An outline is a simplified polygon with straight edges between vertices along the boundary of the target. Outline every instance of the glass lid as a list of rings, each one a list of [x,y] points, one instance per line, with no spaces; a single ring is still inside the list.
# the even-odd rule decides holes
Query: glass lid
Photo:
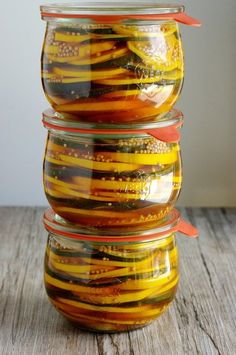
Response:
[[[66,221],[57,215],[52,209],[48,209],[44,215],[44,224],[47,231],[55,234],[69,238],[80,240],[87,240],[101,242],[126,242],[145,241],[154,240],[158,238],[163,238],[172,233],[179,232],[194,238],[198,236],[198,230],[190,224],[186,222],[182,219],[179,211],[175,209],[171,212],[163,219],[159,223],[159,225],[155,229],[149,230],[140,231],[138,234],[134,235],[130,232],[125,232],[117,234],[115,232],[111,233],[109,231],[103,230],[102,232],[96,229],[91,229],[87,230],[84,228],[82,228],[78,225],[72,224]]]
[[[158,116],[158,120],[153,119],[153,122],[136,123],[122,124],[99,123],[83,122],[78,121],[78,117],[71,114],[61,114],[57,112],[50,108],[43,112],[43,119],[44,123],[50,123],[63,128],[72,128],[95,130],[119,130],[130,131],[130,129],[139,130],[157,129],[158,128],[168,127],[172,125],[179,124],[183,122],[183,114],[180,110],[174,109],[165,114]]]
[[[129,3],[115,2],[95,2],[85,1],[81,3],[60,3],[42,5],[40,9],[42,13],[76,15],[74,14],[89,15],[93,14],[96,15],[116,15],[139,14],[146,15],[150,14],[154,15],[157,14],[182,13],[185,9],[183,5],[179,4],[158,4],[156,3],[144,4],[133,2]]]
[[[150,3],[142,4],[134,2],[127,3],[123,2],[95,2],[85,1],[81,3],[58,4],[60,3],[42,5],[40,8],[42,18],[46,20],[59,19],[84,19],[88,19],[99,23],[107,23],[105,22],[114,23],[124,20],[131,20],[131,24],[133,20],[142,20],[146,21],[151,20],[172,20],[186,25],[198,27],[202,24],[200,21],[189,16],[185,12],[185,7],[181,4],[166,4]]]
[[[174,109],[166,114],[160,119],[154,123],[136,124],[125,125],[119,124],[86,123],[77,121],[73,115],[63,115],[56,113],[53,109],[49,109],[43,112],[43,125],[50,131],[55,131],[62,134],[81,135],[81,134],[110,136],[111,135],[117,135],[128,136],[136,134],[143,135],[150,135],[162,141],[171,143],[178,142],[180,139],[179,127],[183,126],[183,115],[181,111]]]

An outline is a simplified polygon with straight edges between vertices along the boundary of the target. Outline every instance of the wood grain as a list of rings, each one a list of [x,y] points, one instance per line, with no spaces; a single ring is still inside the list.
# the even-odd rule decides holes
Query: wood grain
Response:
[[[186,209],[182,210],[184,216],[199,228],[201,236],[200,240],[189,240],[183,237],[179,236],[178,240],[180,249],[181,271],[181,280],[179,290],[175,301],[166,313],[150,326],[134,332],[110,335],[93,334],[81,331],[73,327],[59,315],[48,302],[43,283],[43,262],[44,252],[47,236],[42,224],[42,216],[43,210],[39,208],[0,208],[0,234],[1,238],[0,265],[0,353],[4,355],[18,354],[23,355],[39,354],[62,355],[150,355],[186,355],[190,354],[229,355],[236,355],[236,219],[236,209]]]

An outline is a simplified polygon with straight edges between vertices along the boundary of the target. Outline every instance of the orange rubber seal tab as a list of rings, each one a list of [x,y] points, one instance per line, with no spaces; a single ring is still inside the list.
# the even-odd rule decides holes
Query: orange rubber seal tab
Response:
[[[189,223],[182,219],[181,219],[178,225],[178,232],[179,232],[189,237],[195,238],[197,237],[199,233],[196,227],[195,227]]]

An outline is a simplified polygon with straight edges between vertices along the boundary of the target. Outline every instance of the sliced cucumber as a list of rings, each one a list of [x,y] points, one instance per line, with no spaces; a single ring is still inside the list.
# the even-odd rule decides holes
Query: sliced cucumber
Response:
[[[136,62],[140,62],[141,61],[140,58],[133,53],[128,50],[127,53],[129,53],[118,58],[114,58],[106,62],[97,64],[91,66],[91,69],[108,68],[125,68],[130,69],[130,63]]]
[[[83,26],[73,27],[58,27],[56,28],[56,32],[58,32],[66,34],[78,33],[83,34],[93,33],[98,34],[116,34],[113,30],[113,28],[109,26],[105,27],[106,26],[96,25],[85,26],[81,25]]]
[[[73,101],[79,98],[93,98],[101,96],[108,93],[109,93],[116,89],[111,87],[106,86],[94,85],[92,87],[90,82],[83,82],[78,85],[78,83],[61,83],[53,82],[49,80],[45,79],[43,79],[43,86],[46,93],[50,96],[58,96],[61,98],[69,99]]]

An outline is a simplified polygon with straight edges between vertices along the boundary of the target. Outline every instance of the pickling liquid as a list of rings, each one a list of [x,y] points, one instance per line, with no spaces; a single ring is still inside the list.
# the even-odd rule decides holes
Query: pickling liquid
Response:
[[[98,243],[68,240],[67,238],[50,235],[48,241],[45,259],[45,284],[48,297],[57,310],[65,317],[81,328],[103,332],[117,332],[131,330],[145,326],[161,315],[166,309],[174,298],[177,288],[179,275],[178,270],[178,254],[174,234],[162,239],[148,242],[128,243],[124,244],[112,243],[105,245]]]
[[[163,22],[159,21],[157,25],[126,25],[84,24],[48,25],[42,56],[42,83],[47,98],[55,111],[62,113],[73,114],[75,118],[81,121],[119,123],[147,121],[153,121],[154,117],[170,111],[179,97],[183,83],[184,70],[182,45],[177,25],[174,21]]]
[[[99,136],[91,138],[83,136],[72,137],[67,135],[49,133],[44,162],[44,186],[47,199],[56,213],[63,218],[80,226],[90,229],[96,228],[102,230],[125,232],[138,231],[157,227],[161,220],[173,207],[180,193],[182,179],[180,149],[178,143],[164,143],[150,136],[131,138],[103,138]]]

